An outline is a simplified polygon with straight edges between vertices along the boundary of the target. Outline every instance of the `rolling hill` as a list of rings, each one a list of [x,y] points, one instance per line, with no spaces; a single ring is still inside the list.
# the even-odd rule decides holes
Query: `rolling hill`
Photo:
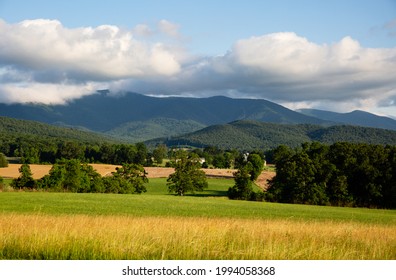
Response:
[[[277,147],[282,144],[294,147],[300,146],[304,142],[316,141],[328,144],[343,141],[372,144],[385,144],[396,145],[396,131],[347,125],[340,125],[325,127],[317,125],[303,124],[289,125],[291,124],[277,124],[246,120],[241,120],[227,124],[210,126],[198,131],[177,137],[169,138],[155,139],[147,142],[148,145],[155,145],[161,143],[171,146],[175,146],[186,145],[195,147],[216,146],[225,149],[247,150],[262,149],[266,150]]]
[[[79,130],[74,128],[60,127],[35,121],[22,120],[6,117],[0,117],[0,132],[1,140],[10,139],[19,139],[22,135],[25,140],[28,136],[36,140],[49,139],[58,139],[64,141],[76,141],[82,143],[94,143],[115,142],[119,142],[119,140],[107,135],[93,132]]]
[[[224,149],[250,150],[259,149],[268,150],[282,144],[294,147],[300,146],[304,142],[316,141],[329,144],[341,141],[355,142],[373,144],[396,145],[396,131],[348,125],[325,126],[306,124],[280,124],[246,120],[242,120],[224,124],[209,126],[194,132],[172,137],[168,135],[164,137],[146,141],[147,146],[154,146],[161,143],[171,146],[187,145],[197,147],[215,146]],[[34,143],[45,142],[50,139],[61,142],[66,141],[73,141],[90,144],[110,142],[119,142],[119,137],[115,138],[105,134],[83,131],[73,128],[60,127],[33,121],[20,120],[6,117],[0,117],[0,143],[12,143],[22,138],[26,141],[31,138]],[[148,129],[149,133],[153,129],[161,129],[166,132],[171,126],[183,128],[184,122],[181,123],[171,119],[156,119],[151,121],[153,126]],[[138,122],[130,123],[134,132],[139,125]],[[196,123],[190,122],[191,126],[198,127]],[[144,124],[139,130],[145,130]],[[128,134],[128,125],[125,130]],[[122,133],[115,133],[116,136]]]

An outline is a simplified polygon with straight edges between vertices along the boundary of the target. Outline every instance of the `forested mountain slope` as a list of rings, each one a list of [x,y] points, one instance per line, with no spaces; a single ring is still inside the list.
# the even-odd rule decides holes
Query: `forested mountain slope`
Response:
[[[146,142],[150,145],[154,145],[160,143],[164,143],[169,146],[188,145],[197,147],[216,146],[225,149],[252,150],[257,149],[269,149],[274,148],[282,144],[293,147],[298,147],[301,143],[315,141],[330,144],[335,142],[346,141],[356,143],[362,143],[390,145],[396,145],[396,131],[363,127],[343,125],[326,127],[317,125],[301,124],[293,125],[266,123],[265,122],[242,120],[223,125],[210,126],[201,130],[178,137],[174,137],[170,139],[157,139]]]
[[[0,117],[0,132],[1,140],[12,139],[16,140],[29,137],[37,140],[44,139],[58,139],[64,141],[75,141],[83,143],[92,143],[115,142],[119,140],[106,135],[93,132],[79,130],[74,128],[60,127],[35,121],[21,120],[13,118],[4,117]]]

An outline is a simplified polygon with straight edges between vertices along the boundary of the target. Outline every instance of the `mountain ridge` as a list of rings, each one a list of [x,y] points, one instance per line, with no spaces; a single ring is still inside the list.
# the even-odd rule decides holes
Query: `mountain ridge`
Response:
[[[359,110],[355,110],[351,112],[343,113],[339,113],[330,111],[314,109],[301,109],[297,111],[312,117],[314,117],[329,121],[345,124],[356,125],[368,127],[380,128],[387,129],[396,130],[396,120],[388,117],[380,116],[365,111]]]
[[[240,120],[251,120],[281,124],[309,124],[327,126],[338,124],[344,124],[363,125],[352,121],[354,119],[363,119],[350,114],[340,114],[338,119],[327,117],[320,118],[314,115],[314,111],[297,112],[273,102],[262,99],[236,99],[223,96],[217,96],[204,98],[172,97],[161,98],[143,95],[132,92],[128,92],[116,95],[105,90],[72,101],[65,105],[23,104],[0,104],[0,116],[37,121],[49,124],[103,133],[134,143],[160,137],[171,137],[195,131],[211,125],[225,124]],[[396,120],[387,119],[365,112],[365,122],[376,127],[396,130]],[[380,123],[375,126],[375,122]]]
[[[37,121],[50,124],[56,124],[68,127],[76,127],[103,133],[111,133],[114,137],[114,131],[120,131],[131,122],[145,122],[146,127],[152,126],[152,119],[172,119],[176,122],[183,121],[185,126],[190,122],[195,122],[198,126],[190,131],[182,131],[182,133],[193,131],[200,128],[216,124],[222,124],[242,119],[249,119],[279,123],[305,123],[324,124],[328,122],[290,110],[278,104],[263,99],[234,99],[222,96],[218,96],[203,98],[173,97],[161,98],[142,95],[137,93],[129,92],[123,95],[113,96],[107,91],[102,91],[95,94],[86,96],[71,102],[66,105],[22,104],[0,104],[0,115],[14,118]],[[134,137],[132,131],[129,140],[133,142],[147,140],[139,136]],[[177,135],[181,132],[170,128],[166,133],[171,136]],[[151,135],[157,137],[165,136],[163,134]]]

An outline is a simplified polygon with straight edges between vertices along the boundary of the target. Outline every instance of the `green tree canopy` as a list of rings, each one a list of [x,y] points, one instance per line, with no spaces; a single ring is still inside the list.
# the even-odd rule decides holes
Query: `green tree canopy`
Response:
[[[258,176],[260,175],[263,170],[264,165],[264,161],[259,154],[249,154],[247,161],[251,163],[251,172],[250,170],[251,180],[253,181],[257,180]]]
[[[3,177],[0,176],[0,191],[2,191],[3,190],[5,186]]]
[[[113,177],[107,177],[105,181],[105,185],[107,190],[112,190],[107,192],[118,193],[134,193],[139,194],[147,191],[144,184],[148,182],[147,174],[145,170],[142,165],[136,164],[125,164],[121,167],[116,169],[116,172],[113,172]]]
[[[4,154],[2,153],[0,153],[0,168],[2,167],[6,167],[8,166],[8,162]]]
[[[32,189],[36,187],[36,181],[33,179],[31,170],[29,165],[27,164],[22,164],[20,168],[19,167],[20,176],[12,181],[11,184],[12,187],[15,188],[21,189],[25,188]]]
[[[200,169],[199,156],[191,153],[189,157],[185,151],[179,151],[176,156],[176,159],[174,163],[175,172],[168,177],[167,182],[169,192],[173,192],[180,196],[182,196],[188,192],[202,191],[209,186],[208,185],[205,173]]]
[[[166,145],[160,144],[162,145],[159,145],[154,149],[152,154],[155,162],[158,164],[162,164],[163,160],[167,155],[167,149]]]
[[[276,175],[270,182],[266,196],[267,200],[281,202],[325,205],[369,207],[375,207],[396,208],[396,202],[396,147],[388,145],[374,145],[340,142],[329,146],[315,142],[303,144],[301,148],[293,150],[280,147],[275,151],[274,156],[276,167]]]
[[[234,179],[235,183],[234,186],[229,188],[228,193],[228,197],[231,199],[237,199],[248,200],[250,199],[253,192],[251,176],[251,172],[253,168],[253,166],[249,161],[247,164],[240,166],[239,170],[238,171],[234,173]]]

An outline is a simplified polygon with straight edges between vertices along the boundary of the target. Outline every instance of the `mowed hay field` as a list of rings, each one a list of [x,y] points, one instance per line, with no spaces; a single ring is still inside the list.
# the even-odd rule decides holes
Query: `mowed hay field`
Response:
[[[174,168],[156,167],[144,167],[147,173],[149,178],[162,178],[167,177],[174,172]],[[53,165],[29,164],[34,179],[38,179],[48,174]],[[9,164],[9,166],[4,168],[0,168],[0,176],[7,178],[17,178],[19,175],[19,169],[22,164]],[[120,165],[100,164],[90,164],[97,172],[103,176],[111,175],[111,172],[115,172],[117,167],[121,167]],[[206,174],[210,176],[217,177],[233,177],[233,173],[237,170],[229,169],[203,169]]]

